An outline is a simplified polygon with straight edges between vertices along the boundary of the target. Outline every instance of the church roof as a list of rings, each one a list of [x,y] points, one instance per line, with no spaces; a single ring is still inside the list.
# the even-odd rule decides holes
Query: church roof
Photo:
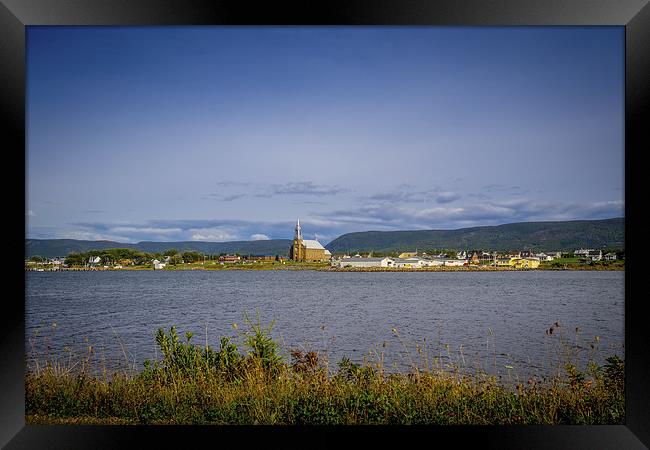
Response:
[[[304,245],[306,249],[323,249],[324,251],[324,247],[316,240],[302,240],[302,244]]]

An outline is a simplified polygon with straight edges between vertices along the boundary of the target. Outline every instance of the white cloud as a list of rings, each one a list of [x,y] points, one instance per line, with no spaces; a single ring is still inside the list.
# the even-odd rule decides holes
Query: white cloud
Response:
[[[118,226],[110,229],[110,231],[118,233],[126,233],[149,234],[168,234],[181,233],[183,229],[179,228],[162,228],[148,227],[126,226]]]
[[[255,241],[258,240],[268,240],[270,239],[267,235],[263,234],[252,234],[250,237],[250,239]]]
[[[192,232],[191,239],[195,241],[211,241],[215,242],[236,240],[238,236],[233,233],[223,229],[217,228],[202,228],[200,229],[191,229],[188,231]]]
[[[624,202],[618,200],[587,203],[566,203],[536,202],[525,199],[509,199],[504,201],[485,202],[460,206],[438,205],[426,208],[415,208],[408,206],[397,206],[386,204],[367,204],[355,209],[340,210],[322,214],[317,222],[322,226],[343,230],[357,231],[389,229],[397,230],[442,228],[453,229],[471,226],[480,226],[519,222],[553,220],[601,219],[624,216]],[[357,229],[350,229],[354,223]]]
[[[306,182],[292,182],[279,185],[273,185],[272,190],[274,194],[301,195],[314,195],[319,196],[328,195],[332,195],[348,191],[348,189],[337,187],[339,186],[322,185],[318,185],[308,181]]]
[[[89,241],[105,240],[126,243],[133,243],[137,241],[129,237],[125,236],[114,235],[97,232],[80,230],[72,230],[70,231],[66,231],[59,233],[55,233],[54,238],[61,239],[91,240]]]

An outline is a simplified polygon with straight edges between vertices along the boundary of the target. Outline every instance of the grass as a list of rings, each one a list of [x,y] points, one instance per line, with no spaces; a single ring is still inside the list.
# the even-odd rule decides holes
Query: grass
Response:
[[[204,262],[187,263],[172,265],[168,263],[163,270],[315,270],[324,268],[330,265],[327,263],[315,263],[286,261],[282,262],[274,261],[248,261],[233,263],[221,263],[217,261],[206,261]]]
[[[539,269],[554,270],[625,270],[625,261],[623,260],[606,261],[606,260],[590,262],[582,261],[577,258],[564,258],[551,261],[543,261],[540,265]]]
[[[28,423],[185,424],[535,424],[624,424],[624,361],[615,356],[608,358],[603,366],[596,365],[592,359],[581,369],[568,359],[557,360],[561,371],[549,379],[531,379],[509,385],[500,383],[498,377],[483,371],[469,372],[458,364],[444,365],[440,360],[412,365],[411,370],[401,373],[391,373],[383,366],[383,354],[372,363],[357,364],[344,357],[332,369],[325,354],[292,350],[288,356],[280,353],[278,344],[271,336],[272,325],[262,326],[258,314],[256,322],[245,317],[245,328],[234,337],[221,337],[219,349],[192,343],[192,332],[180,338],[174,326],[167,332],[161,329],[155,335],[160,357],[152,361],[146,361],[142,370],[121,370],[109,374],[99,361],[91,346],[83,353],[62,361],[33,357],[26,379],[26,417]],[[572,350],[568,349],[563,355],[570,356]]]

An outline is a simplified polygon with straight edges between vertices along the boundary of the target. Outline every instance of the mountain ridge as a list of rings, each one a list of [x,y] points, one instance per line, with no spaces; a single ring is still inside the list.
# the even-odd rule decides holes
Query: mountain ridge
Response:
[[[520,222],[490,226],[484,226],[446,230],[371,231],[345,233],[324,246],[333,253],[374,251],[379,252],[436,249],[477,249],[503,251],[516,250],[555,251],[572,251],[578,248],[624,248],[625,218],[609,218],[611,219],[532,222]],[[65,256],[71,252],[84,252],[92,249],[129,248],[152,253],[161,252],[174,248],[180,252],[192,250],[210,254],[226,253],[287,255],[292,239],[281,239],[250,241],[211,242],[203,241],[189,241],[167,242],[141,241],[137,243],[123,243],[105,240],[95,241],[68,239],[26,239],[25,252],[28,258],[35,255],[46,257]]]
[[[624,248],[624,233],[625,223],[624,218],[609,218],[611,219],[532,222],[520,222],[490,226],[484,226],[446,230],[376,231],[357,232],[344,234],[330,242],[326,247],[331,253],[375,251],[379,252],[420,250],[429,249],[478,249],[502,251],[517,250],[556,251],[571,251],[581,247],[599,248],[606,247]]]

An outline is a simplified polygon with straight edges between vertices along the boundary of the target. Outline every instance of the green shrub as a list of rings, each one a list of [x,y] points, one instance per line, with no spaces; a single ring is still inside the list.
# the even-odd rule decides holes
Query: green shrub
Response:
[[[605,383],[606,387],[611,388],[621,389],[623,387],[625,378],[625,372],[624,361],[616,355],[606,358],[606,364],[604,365],[605,379]]]
[[[262,369],[269,375],[273,377],[277,375],[282,367],[283,357],[278,352],[278,345],[272,337],[270,333],[274,325],[274,321],[266,328],[262,328],[260,317],[258,311],[256,322],[252,322],[245,313],[245,323],[250,327],[244,334],[245,344],[248,349],[248,356],[253,364],[260,364]]]

